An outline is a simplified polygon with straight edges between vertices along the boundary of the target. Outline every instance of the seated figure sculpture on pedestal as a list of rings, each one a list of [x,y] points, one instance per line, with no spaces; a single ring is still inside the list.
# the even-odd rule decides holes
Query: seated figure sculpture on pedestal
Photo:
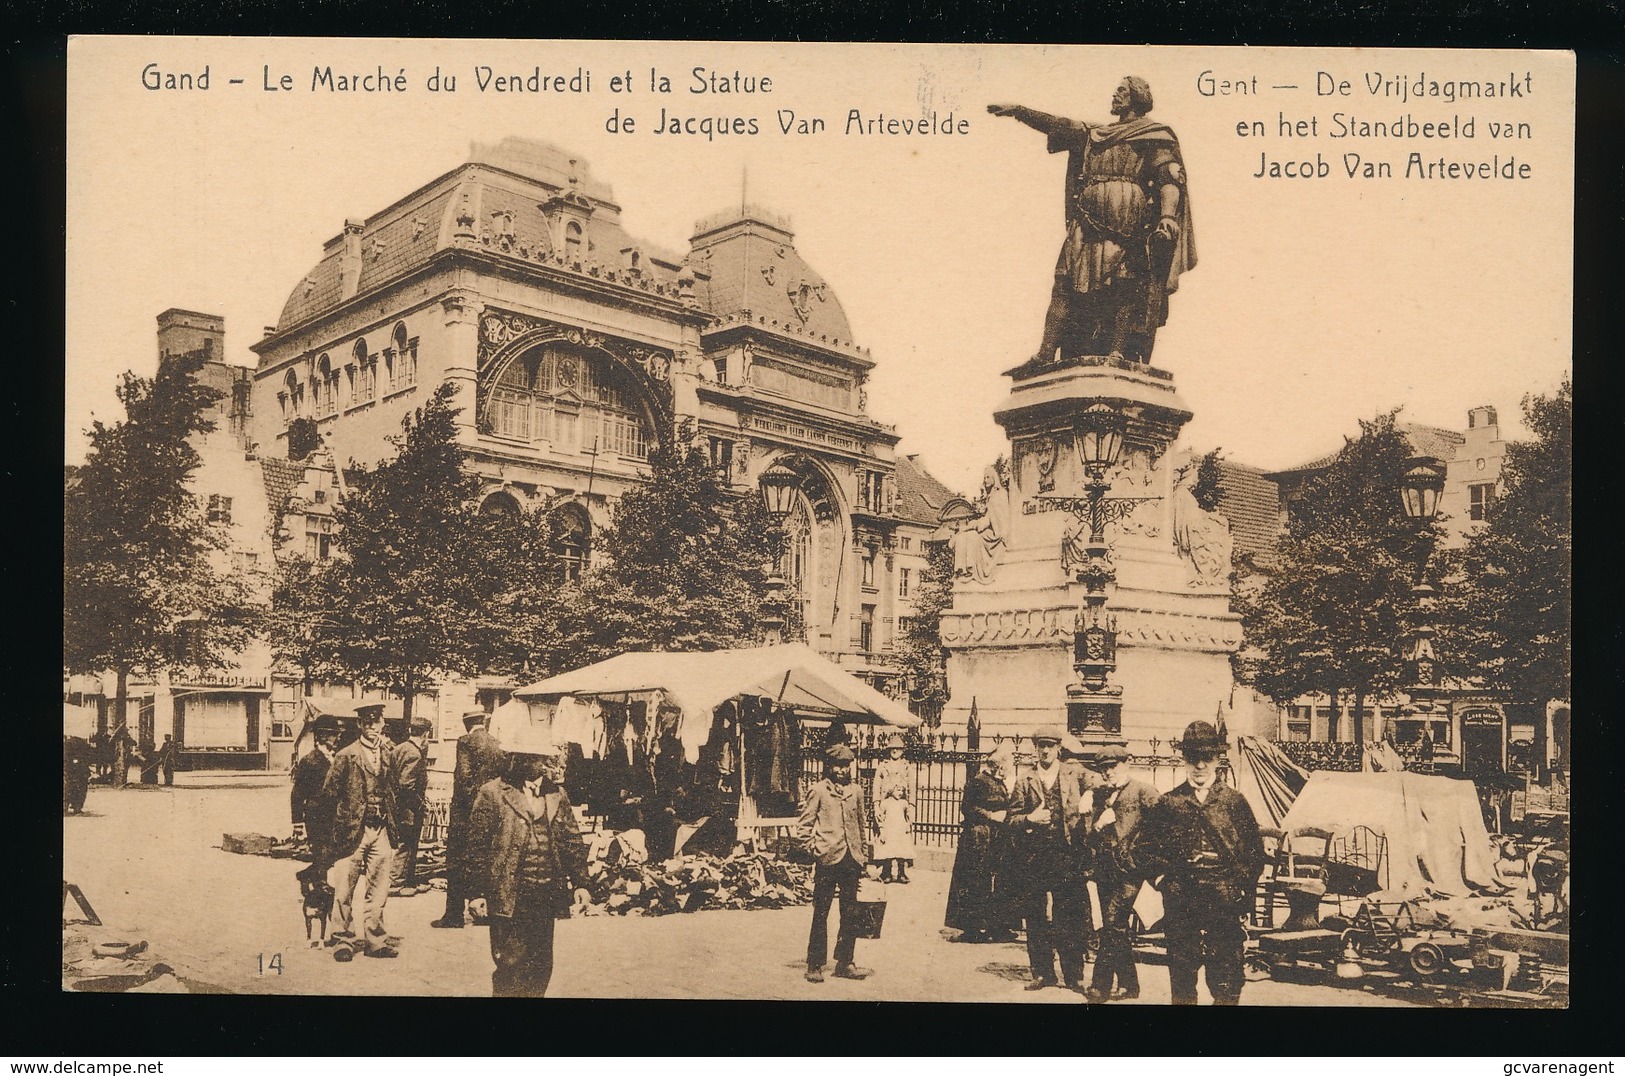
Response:
[[[1157,329],[1167,321],[1168,295],[1177,289],[1180,274],[1196,264],[1185,176],[1177,138],[1169,128],[1146,118],[1153,105],[1150,89],[1145,80],[1129,75],[1118,85],[1110,103],[1115,123],[1093,124],[1010,104],[988,105],[991,114],[1011,117],[1047,135],[1049,152],[1069,152],[1065,191],[1067,232],[1055,269],[1055,283],[1036,362],[1043,365],[1080,355],[1105,356],[1149,364]]]
[[[969,579],[985,584],[992,580],[996,556],[1010,534],[1011,493],[996,467],[985,468],[980,498],[983,514],[969,519],[954,533],[951,543],[954,556],[954,574],[956,578]]]

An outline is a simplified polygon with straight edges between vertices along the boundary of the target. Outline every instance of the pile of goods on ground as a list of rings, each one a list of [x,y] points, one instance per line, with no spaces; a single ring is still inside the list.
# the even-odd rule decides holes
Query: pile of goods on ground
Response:
[[[572,914],[579,916],[606,915],[659,915],[710,908],[750,909],[780,907],[810,903],[812,892],[812,865],[788,859],[773,851],[737,852],[725,858],[703,853],[679,855],[658,863],[648,862],[642,831],[633,830],[618,834],[597,834],[590,837],[587,885],[575,890]]]
[[[221,850],[239,854],[267,856],[272,858],[293,859],[310,862],[311,854],[307,842],[292,836],[281,839],[254,833],[227,833],[222,835]],[[420,883],[412,892],[423,893],[432,889],[443,890],[445,886],[446,862],[444,841],[420,843],[416,860],[417,874]],[[405,896],[413,894],[398,890],[392,895]]]

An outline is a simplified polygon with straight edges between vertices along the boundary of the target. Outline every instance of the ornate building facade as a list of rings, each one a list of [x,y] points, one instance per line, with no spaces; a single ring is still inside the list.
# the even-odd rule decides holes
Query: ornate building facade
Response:
[[[626,233],[613,192],[578,159],[543,143],[513,138],[475,147],[468,161],[365,219],[349,219],[289,295],[278,321],[253,345],[252,438],[267,468],[371,464],[394,451],[388,439],[441,381],[458,385],[462,442],[490,512],[543,507],[562,524],[556,553],[568,573],[580,572],[618,497],[647,477],[647,454],[683,428],[692,428],[729,484],[749,494],[768,467],[786,467],[800,479],[785,570],[794,602],[791,631],[850,670],[895,695],[902,691],[890,653],[938,521],[926,497],[898,498],[899,469],[910,489],[946,492],[913,461],[896,456],[897,432],[868,415],[866,380],[875,360],[856,342],[834,289],[799,256],[787,220],[746,206],[700,221],[685,252],[659,249]],[[279,496],[280,548],[324,557],[326,513],[304,473]],[[453,714],[490,684],[443,685],[437,709]],[[321,492],[342,495],[342,475],[335,471]]]

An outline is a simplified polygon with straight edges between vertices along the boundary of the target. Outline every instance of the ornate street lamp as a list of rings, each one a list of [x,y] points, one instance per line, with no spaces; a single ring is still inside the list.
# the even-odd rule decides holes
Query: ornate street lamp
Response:
[[[1407,692],[1416,711],[1425,712],[1432,710],[1437,689],[1437,664],[1433,644],[1436,633],[1433,608],[1436,591],[1426,580],[1427,567],[1436,541],[1431,529],[1445,483],[1445,465],[1434,457],[1414,457],[1401,481],[1401,500],[1407,517],[1417,526],[1421,540],[1417,570],[1411,593],[1414,603],[1408,640],[1403,651],[1407,667]]]
[[[1111,673],[1115,670],[1116,641],[1115,618],[1105,615],[1106,586],[1116,579],[1104,534],[1108,511],[1106,495],[1111,486],[1105,475],[1118,461],[1122,450],[1125,415],[1105,403],[1095,403],[1079,414],[1073,433],[1073,445],[1085,476],[1084,518],[1089,530],[1085,561],[1079,566],[1075,579],[1084,585],[1082,605],[1075,624],[1073,665],[1079,681],[1067,687],[1068,730],[1076,735],[1117,735],[1121,728],[1121,687],[1110,684]]]
[[[785,622],[783,592],[786,585],[781,573],[786,533],[784,525],[794,506],[799,480],[793,472],[775,465],[763,473],[758,481],[763,504],[773,523],[770,539],[773,556],[772,568],[767,582],[767,594],[760,620],[764,631],[764,640],[767,645],[775,645],[782,642]]]

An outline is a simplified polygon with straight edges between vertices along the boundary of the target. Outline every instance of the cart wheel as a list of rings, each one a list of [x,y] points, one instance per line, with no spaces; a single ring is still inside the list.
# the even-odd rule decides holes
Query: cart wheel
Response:
[[[1441,949],[1433,944],[1424,942],[1418,944],[1410,951],[1409,958],[1410,967],[1417,976],[1427,978],[1439,973],[1445,965],[1445,958]]]

